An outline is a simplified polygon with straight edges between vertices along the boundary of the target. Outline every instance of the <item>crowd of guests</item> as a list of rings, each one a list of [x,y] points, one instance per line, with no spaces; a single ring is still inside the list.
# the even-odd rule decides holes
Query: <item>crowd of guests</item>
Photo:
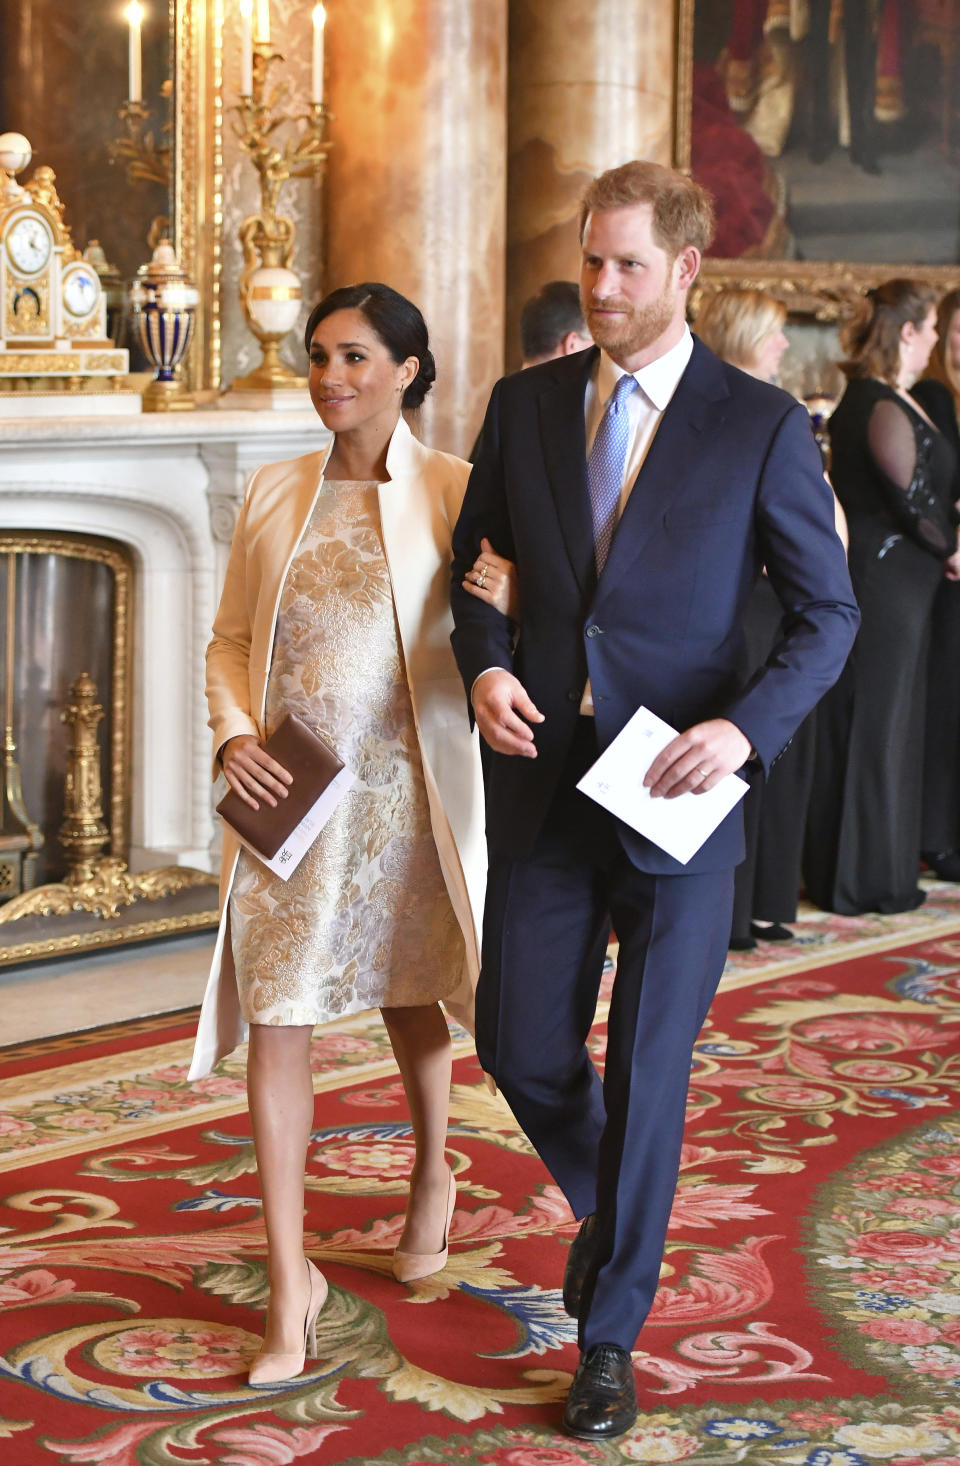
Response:
[[[819,908],[845,915],[910,910],[925,899],[917,880],[922,860],[943,879],[960,880],[960,561],[957,551],[960,369],[960,292],[952,292],[939,303],[932,288],[897,278],[871,290],[841,334],[847,388],[829,421],[829,477],[837,498],[838,530],[848,547],[849,566],[863,621],[844,673],[800,729],[765,781],[757,777],[746,802],[747,859],[739,868],[731,948],[790,938],[801,887]],[[697,333],[715,352],[750,373],[773,380],[786,344],[783,307],[760,291],[727,289],[707,300],[696,321]],[[789,615],[764,577],[754,590],[745,623],[746,656],[759,667],[770,653],[782,616]]]

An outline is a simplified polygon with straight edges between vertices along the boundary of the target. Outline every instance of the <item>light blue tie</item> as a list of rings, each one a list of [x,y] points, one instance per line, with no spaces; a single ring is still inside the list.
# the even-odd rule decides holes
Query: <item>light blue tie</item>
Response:
[[[638,385],[634,376],[625,373],[618,380],[596,432],[587,463],[587,476],[594,535],[595,557],[598,575],[602,572],[616,527],[626,456],[630,435],[630,423],[626,400]]]

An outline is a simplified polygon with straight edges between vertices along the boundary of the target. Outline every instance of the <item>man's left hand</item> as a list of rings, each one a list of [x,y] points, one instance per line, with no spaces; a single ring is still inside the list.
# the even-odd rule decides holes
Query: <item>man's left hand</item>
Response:
[[[652,763],[643,780],[644,786],[650,789],[651,797],[675,798],[686,792],[701,794],[713,788],[722,778],[740,768],[752,754],[751,743],[736,725],[725,719],[713,719],[695,725],[671,741]]]

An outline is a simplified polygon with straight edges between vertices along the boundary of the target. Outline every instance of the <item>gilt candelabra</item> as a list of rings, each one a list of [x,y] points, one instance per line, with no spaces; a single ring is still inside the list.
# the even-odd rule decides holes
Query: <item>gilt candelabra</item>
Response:
[[[301,302],[301,281],[291,268],[295,231],[293,220],[278,212],[279,194],[288,179],[322,176],[330,146],[325,135],[330,115],[324,102],[311,102],[308,112],[292,118],[287,110],[291,87],[285,82],[269,88],[269,68],[284,59],[267,41],[254,44],[250,90],[232,110],[236,113],[235,132],[244,151],[250,156],[258,174],[261,200],[259,213],[245,217],[238,232],[245,265],[238,292],[247,324],[261,345],[262,360],[254,371],[233,383],[233,389],[267,391],[304,387],[305,381],[280,361],[279,346],[296,322]],[[275,132],[288,120],[301,125],[297,135],[279,144]]]

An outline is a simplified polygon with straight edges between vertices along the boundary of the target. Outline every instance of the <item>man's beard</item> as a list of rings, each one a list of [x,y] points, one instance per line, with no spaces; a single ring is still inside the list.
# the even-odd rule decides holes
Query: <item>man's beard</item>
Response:
[[[651,346],[667,329],[673,321],[676,308],[676,298],[668,283],[659,297],[646,305],[638,306],[626,300],[603,301],[603,308],[625,311],[624,315],[613,321],[594,316],[594,311],[602,307],[590,300],[582,302],[588,327],[595,343],[606,351],[616,360],[620,357],[629,358]]]

